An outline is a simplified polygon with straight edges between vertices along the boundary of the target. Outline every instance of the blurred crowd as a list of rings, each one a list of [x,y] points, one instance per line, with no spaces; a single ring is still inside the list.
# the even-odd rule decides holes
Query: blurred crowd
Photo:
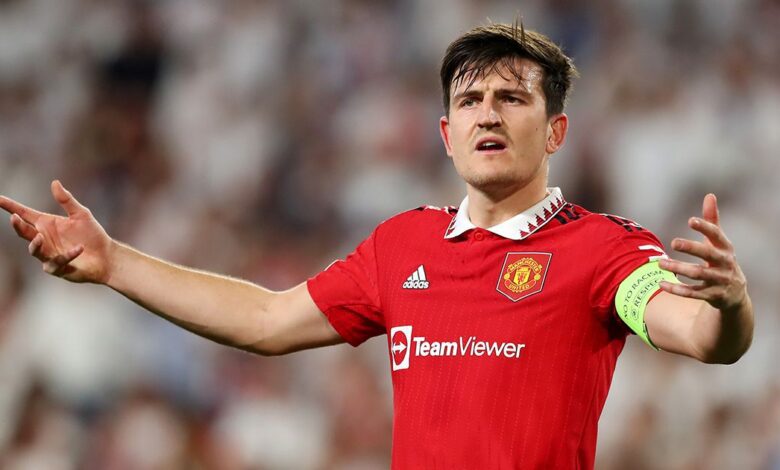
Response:
[[[0,192],[37,208],[57,212],[47,187],[57,177],[94,213],[113,237],[174,262],[244,278],[274,289],[290,288],[346,254],[384,218],[421,204],[458,205],[465,191],[440,143],[436,124],[442,111],[437,69],[447,44],[465,30],[488,21],[512,21],[520,13],[526,26],[549,34],[573,56],[581,74],[568,108],[572,127],[565,148],[553,157],[551,179],[571,202],[638,220],[668,243],[674,236],[691,236],[686,218],[698,214],[705,192],[718,194],[723,225],[737,248],[757,311],[754,347],[734,366],[711,366],[651,350],[633,337],[626,344],[601,421],[597,466],[606,469],[780,469],[780,316],[778,310],[780,198],[774,188],[780,178],[780,3],[776,0],[601,0],[585,2],[570,0],[222,0],[0,0]],[[0,232],[0,467],[10,469],[385,469],[389,464],[393,412],[386,339],[374,338],[359,349],[341,346],[275,358],[257,357],[208,342],[145,312],[109,289],[69,283],[46,276],[8,226]]]

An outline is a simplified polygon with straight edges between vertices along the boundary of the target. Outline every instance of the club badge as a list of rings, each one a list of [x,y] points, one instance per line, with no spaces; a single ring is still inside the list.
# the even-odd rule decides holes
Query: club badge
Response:
[[[551,253],[529,252],[508,252],[505,258],[496,289],[514,302],[542,291],[547,271],[552,257]]]

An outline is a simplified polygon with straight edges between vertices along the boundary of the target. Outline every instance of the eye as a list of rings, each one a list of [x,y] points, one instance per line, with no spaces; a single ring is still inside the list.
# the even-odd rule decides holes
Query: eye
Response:
[[[519,98],[515,96],[511,95],[505,95],[503,98],[504,102],[511,104],[513,104],[522,103],[523,101]]]
[[[476,100],[472,98],[464,98],[460,103],[460,107],[469,107],[473,106],[477,104]]]

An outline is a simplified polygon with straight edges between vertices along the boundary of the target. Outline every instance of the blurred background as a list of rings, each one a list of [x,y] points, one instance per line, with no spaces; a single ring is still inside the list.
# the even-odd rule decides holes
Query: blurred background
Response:
[[[553,158],[551,184],[562,186],[568,201],[638,220],[668,243],[675,236],[693,236],[685,221],[699,212],[705,192],[718,193],[723,222],[747,274],[757,314],[754,347],[734,366],[709,366],[651,350],[631,337],[621,358],[600,425],[598,469],[780,468],[780,271],[776,234],[780,233],[780,154],[780,2],[774,0],[552,1],[402,0],[258,1],[0,0],[0,192],[37,208],[57,212],[49,192],[49,181],[59,177],[115,237],[150,253],[180,263],[245,278],[275,289],[290,288],[346,254],[384,218],[422,204],[457,205],[465,192],[440,143],[436,122],[442,111],[437,68],[447,44],[469,28],[492,20],[510,22],[520,12],[527,27],[548,33],[573,56],[582,73],[570,102],[571,132],[566,147]],[[391,445],[391,391],[385,338],[375,338],[357,350],[343,346],[273,358],[256,357],[208,342],[147,314],[109,289],[69,283],[44,275],[8,225],[0,231],[0,467],[10,469],[386,469]]]

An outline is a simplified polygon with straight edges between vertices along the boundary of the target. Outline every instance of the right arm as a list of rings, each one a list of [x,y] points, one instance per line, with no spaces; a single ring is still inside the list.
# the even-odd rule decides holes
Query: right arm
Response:
[[[28,241],[30,254],[40,260],[47,273],[73,281],[105,284],[150,311],[192,332],[220,343],[264,355],[274,355],[344,342],[314,303],[304,282],[288,291],[274,292],[245,281],[178,266],[147,255],[111,239],[86,208],[81,204],[56,180],[52,185],[52,194],[69,215],[64,217],[38,212],[5,197],[0,197],[0,207],[11,213],[11,224],[18,235]]]

